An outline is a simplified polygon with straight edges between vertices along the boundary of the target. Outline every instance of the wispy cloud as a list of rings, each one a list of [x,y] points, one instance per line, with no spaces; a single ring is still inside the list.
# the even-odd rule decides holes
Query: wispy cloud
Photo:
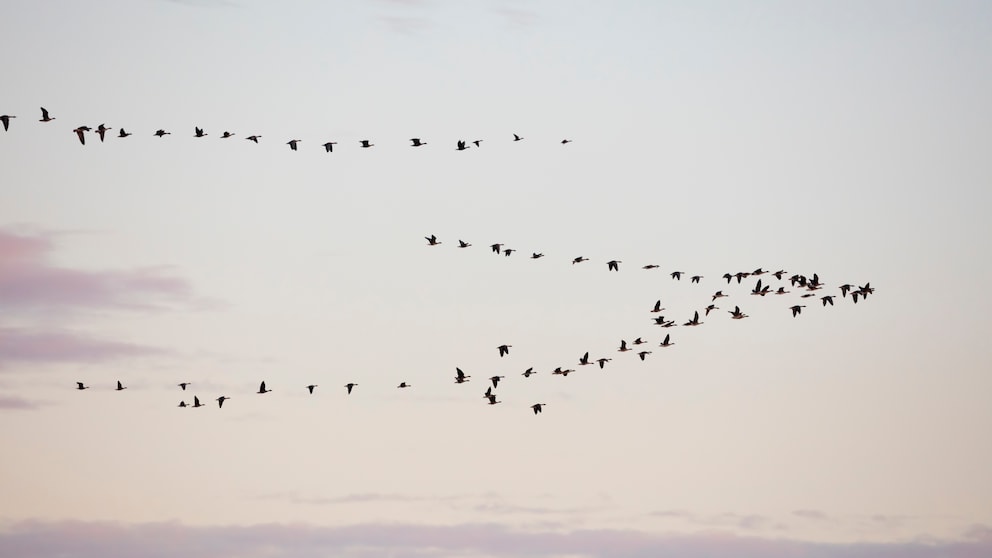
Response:
[[[186,281],[169,274],[169,267],[149,267],[126,270],[108,270],[94,271],[68,268],[55,265],[49,260],[55,248],[54,234],[26,234],[0,228],[0,304],[7,312],[104,307],[148,310],[161,307],[165,304],[195,304],[190,287]]]
[[[29,331],[24,329],[0,327],[0,370],[5,363],[16,362],[36,363],[49,362],[100,362],[122,358],[166,354],[164,350],[136,344],[102,340],[66,331]]]
[[[0,410],[33,410],[40,407],[39,403],[27,400],[20,397],[14,396],[0,395]]]
[[[629,530],[577,530],[569,532],[522,531],[495,524],[469,524],[450,526],[435,526],[400,524],[367,524],[333,527],[298,524],[267,524],[246,526],[196,527],[173,523],[129,524],[68,521],[64,522],[26,521],[0,528],[0,556],[50,558],[69,556],[76,558],[161,557],[182,556],[186,558],[324,557],[362,558],[370,556],[437,558],[457,556],[468,557],[516,557],[549,558],[570,555],[592,558],[657,558],[661,556],[760,558],[796,557],[815,558],[988,558],[992,553],[992,540],[949,541],[879,544],[829,544],[744,537],[711,532],[687,535],[655,534]]]

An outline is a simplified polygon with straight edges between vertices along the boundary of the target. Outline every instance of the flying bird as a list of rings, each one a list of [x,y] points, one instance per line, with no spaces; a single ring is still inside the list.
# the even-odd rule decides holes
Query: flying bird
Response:
[[[582,365],[588,365],[592,363],[589,360],[589,353],[588,351],[584,353],[584,354],[579,360],[579,364]]]
[[[85,386],[83,382],[76,382],[77,386],[76,389],[78,390],[82,390],[89,389],[89,386]]]
[[[207,135],[209,134],[204,133],[203,129],[198,127],[195,127],[195,132],[194,137],[201,138]]]
[[[181,387],[182,390],[185,391],[187,386],[192,384],[189,382],[181,382],[183,383],[179,383],[178,386]]]
[[[16,118],[16,116],[10,115],[0,115],[0,123],[2,123],[5,132],[9,129],[9,123],[10,119],[15,118]]]
[[[92,129],[87,126],[80,126],[73,130],[76,134],[81,144],[85,146],[85,138],[84,133]]]
[[[524,138],[514,133],[514,141],[520,141]]]
[[[310,395],[311,394],[312,394],[315,387],[318,387],[318,385],[316,385],[310,384],[312,385],[307,385],[306,387],[308,390]]]
[[[412,387],[411,385],[406,383],[407,382],[402,382],[396,387],[401,388],[405,388]]]
[[[646,356],[646,355],[651,354],[651,351],[642,351],[638,353],[637,353],[641,360],[644,361]]]
[[[118,138],[124,138],[129,136],[133,134],[125,131],[125,129],[121,128],[120,127],[119,131]]]
[[[127,387],[122,385],[122,382],[118,380],[117,383],[116,391],[121,391],[127,389]]]
[[[252,135],[245,138],[245,139],[253,142],[257,144],[259,139],[263,136],[256,135]]]
[[[588,258],[585,258],[581,256],[580,256],[573,259],[572,264],[581,263],[585,261],[588,261]]]
[[[561,144],[564,144],[571,143],[572,140],[567,139],[563,139],[562,141],[561,139]]]
[[[303,140],[294,139],[287,142],[287,143],[293,151],[297,151],[297,143]]]
[[[221,139],[226,139],[234,136],[234,134],[227,131],[224,131],[221,137]]]
[[[691,283],[695,283],[698,284],[703,276],[697,275],[695,275],[691,277]]]
[[[661,299],[657,300],[651,312],[654,313],[660,312],[665,310],[666,309],[661,307]]]
[[[187,407],[187,403],[186,405],[185,401],[181,401],[178,406],[179,407],[183,408]]]
[[[455,383],[462,383],[467,382],[471,375],[465,375],[461,369],[456,367],[456,374]]]
[[[834,305],[834,296],[829,295],[821,297],[821,299],[824,308],[828,303],[832,306]]]
[[[333,146],[336,145],[336,142],[327,142],[323,144],[324,149],[325,147],[325,152],[329,153],[333,151]]]
[[[715,301],[716,299],[728,296],[724,294],[721,289],[721,291],[717,291],[712,297],[711,301]]]
[[[656,264],[649,264],[641,267],[643,269],[647,270],[659,268],[660,266]]]
[[[157,136],[158,137],[164,137],[164,135],[171,135],[171,132],[168,132],[163,129],[158,129],[153,135]]]
[[[684,324],[686,326],[695,326],[700,325],[704,322],[699,322],[699,320],[698,311],[696,311],[692,320],[689,321]]]
[[[221,396],[216,399],[219,408],[222,408],[224,401],[225,401],[231,398],[226,396]]]
[[[532,367],[524,371],[522,374],[527,379],[530,375],[538,373],[534,371]]]
[[[493,388],[494,388],[498,387],[499,380],[505,377],[503,376],[493,376],[489,378],[493,384]]]
[[[96,131],[98,134],[101,142],[103,142],[105,137],[105,133],[113,128],[111,128],[105,127],[105,126],[102,122],[98,127]]]
[[[664,339],[660,344],[659,346],[664,347],[668,347],[674,344],[675,343],[670,341],[670,334],[666,334],[665,338]]]
[[[740,311],[739,306],[735,306],[734,310],[732,311],[728,311],[732,316],[733,319],[740,319],[747,318],[748,316]]]
[[[426,145],[426,142],[422,142],[420,138],[411,138],[410,141],[412,142],[412,146],[415,147]]]
[[[344,386],[347,390],[347,394],[351,394],[354,387],[358,385],[359,384],[353,383],[349,383]]]
[[[495,243],[490,246],[490,247],[494,253],[499,254],[503,245],[503,244],[499,243]]]
[[[468,149],[469,148],[466,144],[466,142],[462,140],[458,140],[456,146],[456,150],[460,150],[459,151]]]
[[[500,345],[498,348],[500,356],[501,357],[505,356],[509,352],[509,348],[513,346],[507,345],[503,344],[505,345]]]
[[[621,342],[620,346],[618,350],[620,352],[625,352],[631,350],[630,347],[629,349],[625,340],[621,340]]]
[[[459,248],[464,248],[469,247],[472,245],[471,244],[459,239]]]
[[[531,406],[533,410],[534,414],[538,414],[542,412],[543,406],[547,405],[544,403],[538,403]]]
[[[497,401],[496,397],[498,397],[494,394],[492,394],[487,396],[489,405],[494,405],[500,403],[501,403],[501,401]]]
[[[544,255],[545,254],[541,253],[534,252],[530,258],[533,259],[538,259],[544,257]]]
[[[792,316],[795,317],[801,313],[802,308],[806,307],[803,305],[795,305],[790,307],[790,309],[792,312]]]
[[[638,337],[632,343],[633,345],[637,345],[644,344],[647,343],[641,339],[643,338]]]
[[[374,144],[370,143],[370,140],[360,140],[361,146],[363,148],[368,148],[374,146]]]
[[[43,122],[48,122],[55,119],[56,118],[50,117],[49,112],[46,108],[42,107],[40,109],[42,113],[42,118],[38,121]]]
[[[257,393],[259,394],[263,394],[273,391],[271,390],[266,389],[266,385],[264,381],[261,381],[259,389]]]
[[[607,358],[600,358],[596,360],[596,361],[601,369],[603,369],[605,365],[605,363],[610,361],[613,359]]]
[[[440,244],[441,244],[441,242],[437,240],[436,236],[432,234],[431,236],[425,238],[430,246],[434,246]]]
[[[509,257],[512,253],[516,251],[515,249],[505,248],[503,251],[504,256]]]
[[[552,375],[561,375],[567,377],[568,374],[574,372],[574,370],[572,369],[567,369],[563,370],[561,367],[557,367],[552,373]]]
[[[623,262],[622,261],[612,260],[608,262],[607,261],[608,269],[608,270],[617,271],[618,271],[618,264]]]
[[[194,396],[194,402],[193,406],[194,408],[198,408],[203,406],[205,405],[201,404],[197,396]]]

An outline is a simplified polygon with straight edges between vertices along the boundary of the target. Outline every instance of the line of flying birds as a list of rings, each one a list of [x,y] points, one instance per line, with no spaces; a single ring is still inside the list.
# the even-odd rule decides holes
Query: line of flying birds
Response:
[[[749,293],[753,296],[784,295],[792,292],[781,286],[773,291],[770,285],[764,284],[761,277],[767,274],[782,282],[788,273],[784,270],[773,272],[758,268],[749,272],[724,273],[723,277],[729,286],[735,279],[738,285],[746,278],[753,276],[760,277]],[[806,291],[800,298],[818,297],[825,285],[817,273],[811,275],[793,274],[788,279],[792,287]],[[622,338],[616,352],[636,354],[641,362],[653,351],[641,349],[650,343],[638,336],[629,343]],[[862,286],[843,284],[838,287],[843,299],[849,294],[854,303],[874,293],[874,288],[868,283]],[[666,310],[659,299],[648,309],[649,313],[658,315],[651,318],[654,324],[664,328],[677,327],[675,322],[660,314]],[[506,376],[494,375],[487,378],[491,385],[482,396],[490,406],[501,403],[494,391]],[[594,365],[602,369],[614,359],[607,357],[592,358],[586,350],[578,359],[578,366]],[[709,304],[702,310],[704,318],[718,308],[713,304],[717,299],[731,296],[718,289],[710,298]],[[683,275],[689,276],[690,284],[701,284],[703,277],[676,270],[669,273],[673,280],[680,281]],[[488,246],[494,254],[508,257],[516,251],[497,242]],[[455,367],[454,383],[461,384],[469,382],[472,376],[464,372],[460,367]],[[691,318],[681,325],[688,327],[704,325],[700,318],[700,310],[696,310]],[[550,375],[566,377],[577,370],[564,366],[557,366]],[[738,304],[728,312],[732,319],[738,320],[750,317],[741,311]],[[195,395],[190,405],[184,399],[178,404],[180,408],[205,406]],[[501,344],[496,347],[500,358],[510,355],[511,344]],[[834,305],[835,295],[821,295],[820,299],[824,307]],[[669,332],[657,346],[665,348],[675,345]],[[788,307],[793,317],[797,317],[806,306],[799,304]],[[433,234],[426,237],[428,246],[438,246],[443,243]],[[619,271],[620,260],[606,261],[608,271]],[[262,380],[256,393],[262,395],[272,392]],[[541,413],[546,403],[536,403],[529,406],[535,414]],[[224,395],[215,399],[220,409],[231,398]],[[520,374],[526,378],[538,373],[532,366]],[[358,384],[350,381],[343,386],[349,395]],[[588,258],[580,256],[572,259],[572,265],[588,262]],[[301,387],[312,395],[318,384],[311,384]],[[409,383],[403,380],[395,387],[402,389],[414,387]],[[458,239],[458,248],[469,248],[473,244]],[[654,270],[660,267],[656,264],[647,264],[640,267],[645,270]],[[544,253],[532,252],[530,259],[540,259],[544,257]],[[118,381],[115,391],[122,391],[128,388]],[[77,390],[90,389],[82,382],[77,382]],[[192,383],[182,382],[177,385],[184,391]]]
[[[106,133],[114,129],[102,123],[94,129],[85,125],[76,127],[73,131],[82,145],[86,144],[86,133],[95,132],[98,136],[101,142],[105,141]],[[455,150],[462,151],[470,148],[472,143],[475,147],[480,147],[483,140],[479,139],[473,141],[457,140]],[[0,115],[0,121],[5,131],[9,130],[10,120],[16,118],[15,115]],[[42,106],[40,122],[50,122],[56,119]],[[411,147],[420,147],[429,144],[420,138],[410,138]],[[298,144],[304,140],[293,139],[285,142],[293,152],[298,150]],[[195,125],[192,137],[201,138],[210,135]],[[328,141],[320,145],[328,153],[333,152],[336,141]],[[134,134],[121,127],[118,131],[117,138],[126,138]],[[163,129],[158,129],[152,135],[160,138],[173,133]],[[376,145],[369,140],[359,140],[360,148],[370,148]],[[254,134],[243,138],[257,144],[263,136]],[[218,138],[225,139],[236,137],[234,133],[225,130]],[[524,138],[514,132],[513,141],[522,141]],[[569,139],[563,139],[559,142],[564,145],[573,142]]]

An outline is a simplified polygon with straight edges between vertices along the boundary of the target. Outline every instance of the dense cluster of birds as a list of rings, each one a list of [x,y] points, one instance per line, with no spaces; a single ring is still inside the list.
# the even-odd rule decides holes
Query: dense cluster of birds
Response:
[[[775,297],[791,294],[794,288],[800,299],[818,298],[821,307],[834,306],[837,295],[824,293],[826,286],[817,273],[789,275],[785,270],[771,272],[759,267],[751,271],[726,272],[721,276],[727,285],[742,284],[745,278],[758,277],[750,292],[750,296]],[[721,308],[714,305],[718,299],[730,297],[722,288],[708,295],[709,299],[704,307],[693,311],[693,315],[680,325],[684,327],[695,327],[705,324],[702,320]],[[642,337],[636,337],[629,342],[621,338],[615,352],[634,354],[642,362],[653,352],[647,349],[652,344]],[[867,282],[860,286],[848,283],[837,286],[841,299],[850,299],[853,304],[874,294],[874,288]],[[669,319],[661,313],[667,310],[660,299],[644,306],[652,323],[666,329],[679,326],[675,319]],[[577,358],[577,366],[593,366],[603,370],[614,359],[606,356],[592,357],[589,351],[585,351]],[[489,406],[502,403],[494,391],[506,377],[502,375],[494,375],[485,379],[490,384],[482,395]],[[690,283],[702,285],[703,277],[678,270],[667,272],[673,281],[681,281],[684,275]],[[510,257],[516,250],[494,242],[489,248],[496,256]],[[736,303],[732,309],[725,310],[734,321],[750,317]],[[453,381],[457,384],[468,383],[472,377],[456,366]],[[577,370],[564,365],[550,370],[550,375],[566,377]],[[664,338],[655,346],[666,349],[676,344],[670,332],[666,332]],[[190,404],[184,399],[177,404],[180,408],[205,406],[195,394]],[[795,318],[801,314],[805,304],[793,304],[784,307]],[[512,345],[506,343],[495,346],[500,358],[509,356]],[[621,260],[604,261],[607,272],[619,272]],[[444,243],[433,234],[424,237],[429,247],[439,247]],[[774,289],[762,279],[766,275],[780,282],[788,281],[789,285],[781,285]],[[542,412],[547,403],[533,403],[529,407],[535,415]],[[570,258],[571,266],[588,262],[589,258],[579,256]],[[256,394],[264,395],[272,392],[262,380]],[[349,396],[358,385],[355,381],[342,385]],[[296,387],[313,396],[317,384]],[[538,373],[533,367],[529,367],[520,374],[527,379]],[[221,395],[215,399],[219,409],[232,397]],[[646,263],[639,268],[649,271],[661,269],[656,263]],[[463,249],[473,247],[471,243],[458,239],[457,248]],[[546,257],[542,252],[531,252],[529,259],[536,260]],[[395,388],[408,389],[414,387],[410,382],[402,381]],[[177,385],[184,393],[191,382],[182,382]],[[77,381],[77,390],[85,390],[91,387]],[[128,389],[118,380],[115,391]]]
[[[104,142],[108,132],[114,129],[102,123],[95,128],[85,125],[75,127],[72,131],[77,137],[81,145],[85,145],[88,132],[94,132],[98,135],[100,142]],[[473,146],[477,148],[481,147],[483,139],[468,140],[456,140],[454,150],[463,151]],[[38,122],[48,123],[56,120],[45,107],[41,107],[41,117]],[[9,131],[11,121],[17,116],[4,114],[0,118],[4,131]],[[339,142],[333,141],[326,141],[320,145],[326,153],[331,153]],[[195,125],[191,137],[202,138],[210,135],[202,128]],[[293,151],[298,151],[302,139],[291,139],[284,143]],[[410,138],[410,147],[421,147],[429,144],[421,138]],[[162,128],[158,128],[154,133],[147,135],[162,138],[173,133]],[[121,139],[130,137],[134,133],[127,131],[122,126],[115,137]],[[376,146],[371,140],[365,139],[358,142],[359,148],[370,148]],[[263,136],[259,134],[251,134],[243,138],[257,144]],[[223,139],[236,138],[236,133],[225,131],[216,137]],[[512,141],[517,142],[525,139],[514,132]],[[571,143],[572,139],[562,139],[559,143],[563,145]]]

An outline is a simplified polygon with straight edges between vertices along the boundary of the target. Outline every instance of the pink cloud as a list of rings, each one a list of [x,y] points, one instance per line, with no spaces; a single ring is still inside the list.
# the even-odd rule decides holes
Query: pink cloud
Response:
[[[89,271],[56,266],[49,261],[55,247],[51,235],[39,234],[21,234],[0,228],[0,305],[8,311],[49,309],[65,309],[79,307],[112,307],[138,309],[154,308],[154,302],[167,301],[176,302],[190,300],[190,288],[184,280],[169,275],[166,268],[159,267],[124,270]]]
[[[22,398],[14,396],[0,395],[0,410],[31,410],[39,408],[39,404]]]
[[[64,522],[26,521],[0,528],[0,556],[46,558],[69,556],[76,558],[161,557],[181,556],[185,558],[324,557],[360,558],[378,556],[433,558],[466,556],[550,558],[563,555],[579,555],[591,558],[656,558],[666,556],[693,558],[733,556],[737,558],[842,558],[987,558],[992,555],[992,541],[956,541],[925,543],[853,544],[829,544],[744,537],[709,532],[689,535],[654,534],[625,530],[580,530],[569,532],[521,531],[494,524],[431,526],[395,524],[369,524],[339,527],[326,527],[297,524],[271,524],[219,527],[195,527],[174,523],[128,524],[70,521]]]
[[[0,327],[0,368],[6,362],[99,362],[121,358],[161,354],[166,351],[145,346],[127,343],[101,340],[65,331],[46,331],[34,332],[21,329]]]

